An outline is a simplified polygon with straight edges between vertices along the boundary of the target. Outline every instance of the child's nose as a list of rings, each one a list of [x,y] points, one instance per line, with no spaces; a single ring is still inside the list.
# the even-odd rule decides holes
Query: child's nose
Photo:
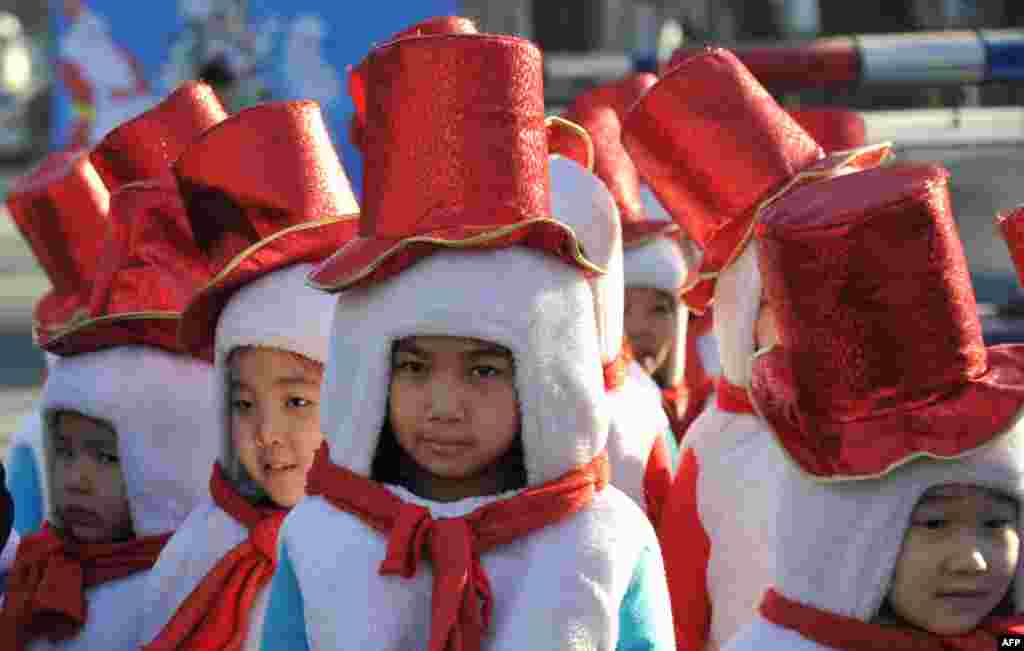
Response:
[[[88,461],[84,459],[84,455],[79,455],[79,457],[66,467],[64,486],[69,490],[76,492],[86,493],[91,491],[93,486],[93,474]]]
[[[283,442],[283,430],[287,425],[287,419],[278,415],[271,410],[268,410],[260,413],[256,429],[256,441],[262,447],[267,447]]]
[[[980,574],[987,572],[989,567],[986,557],[986,551],[974,535],[968,535],[968,540],[965,540],[959,550],[950,558],[949,568],[953,573]]]
[[[462,416],[462,387],[460,382],[449,373],[439,373],[431,382],[429,388],[429,417],[433,420],[459,420]]]

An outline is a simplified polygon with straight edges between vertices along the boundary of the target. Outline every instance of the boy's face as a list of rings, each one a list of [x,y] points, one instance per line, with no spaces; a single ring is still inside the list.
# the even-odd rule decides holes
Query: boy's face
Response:
[[[510,449],[520,429],[520,418],[515,385],[515,370],[512,354],[505,348],[476,339],[432,336],[407,338],[398,342],[393,353],[389,405],[389,418],[398,443],[421,468],[438,478],[463,481],[477,479]]]
[[[893,581],[888,597],[892,610],[907,623],[939,635],[955,635],[971,631],[998,606],[1007,594],[1016,570],[1020,545],[1016,503],[1009,498],[977,487],[958,485],[945,485],[928,491],[915,508],[897,560]]]
[[[625,330],[635,358],[645,369],[648,374],[656,375],[663,370],[673,350],[678,329],[678,312],[676,299],[664,291],[643,287],[626,287],[625,292]]]
[[[53,435],[52,448],[54,452],[53,473],[54,508],[67,532],[76,540],[88,543],[107,543],[124,540],[132,536],[131,514],[120,464],[116,432],[107,424],[71,411],[62,411],[57,414]]]
[[[275,503],[283,507],[293,507],[304,496],[306,477],[324,437],[320,429],[319,406],[322,369],[317,363],[282,350],[263,348],[240,348],[232,354],[229,363],[230,419],[233,445],[242,464],[251,478],[258,483]]]

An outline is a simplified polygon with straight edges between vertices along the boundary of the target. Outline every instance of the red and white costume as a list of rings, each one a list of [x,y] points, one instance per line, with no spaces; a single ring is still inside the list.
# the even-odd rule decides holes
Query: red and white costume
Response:
[[[541,53],[532,43],[512,37],[474,33],[403,38],[374,49],[365,64],[366,110],[363,128],[367,166],[360,234],[312,274],[311,283],[339,292],[323,394],[322,424],[331,448],[310,473],[307,496],[289,515],[281,531],[281,560],[273,582],[262,648],[465,649],[475,651],[570,647],[663,649],[673,644],[662,565],[653,528],[634,501],[607,483],[606,441],[610,417],[593,288],[584,273],[603,273],[585,254],[573,230],[551,213],[549,148],[544,116]],[[371,472],[387,410],[392,344],[406,337],[425,335],[472,337],[498,344],[513,352],[526,482],[524,489],[448,502],[424,499],[399,486],[372,481]],[[587,255],[606,260],[615,242],[608,239]]]
[[[219,426],[219,457],[210,480],[210,494],[178,529],[150,574],[138,643],[145,649],[258,649],[266,601],[266,587],[275,569],[278,528],[288,510],[260,505],[263,490],[249,478],[233,446],[229,417],[229,356],[239,347],[254,346],[292,352],[325,364],[335,298],[306,286],[305,280],[312,267],[346,243],[356,231],[358,207],[337,155],[332,146],[318,106],[313,101],[264,104],[240,112],[206,133],[180,156],[174,169],[192,225],[214,278],[193,297],[183,315],[180,338],[191,351],[214,350],[216,383],[214,399],[222,416]]]
[[[15,649],[135,649],[135,627],[144,589],[145,575],[168,537],[206,491],[203,472],[196,472],[196,463],[212,459],[216,454],[212,364],[184,355],[177,344],[177,324],[188,295],[206,280],[205,270],[188,264],[190,232],[174,186],[157,180],[129,184],[111,196],[85,155],[59,155],[14,190],[8,200],[13,213],[24,212],[28,217],[18,222],[42,234],[74,224],[81,215],[110,212],[107,236],[100,247],[94,276],[72,289],[65,258],[40,256],[58,291],[44,298],[37,307],[34,337],[43,349],[62,356],[53,366],[43,390],[42,413],[47,458],[56,413],[69,409],[113,426],[135,535],[128,542],[84,545],[66,537],[58,513],[50,513],[45,529],[22,540],[7,583],[7,593],[0,615],[0,636]]]
[[[660,407],[657,387],[634,360],[629,359],[624,341],[624,299],[622,238],[616,202],[605,183],[588,169],[595,165],[585,156],[575,159],[574,151],[596,152],[599,148],[582,125],[567,122],[560,118],[549,118],[549,134],[553,128],[564,130],[569,135],[553,134],[549,135],[553,150],[567,149],[566,156],[555,154],[550,161],[552,213],[573,229],[587,252],[607,251],[609,256],[592,260],[606,271],[590,281],[594,296],[606,386],[613,412],[607,449],[612,471],[612,484],[634,499],[656,524],[672,481],[673,471],[671,453],[666,440],[671,434],[666,417]],[[571,142],[573,135],[588,141],[583,145],[574,147]],[[610,241],[612,246],[598,246]],[[591,128],[600,133],[591,122]]]
[[[714,402],[694,421],[683,443],[682,461],[659,528],[668,571],[679,649],[718,648],[751,619],[754,607],[771,578],[776,491],[772,490],[782,457],[765,423],[756,415],[747,395],[750,356],[755,352],[754,332],[762,299],[757,246],[748,240],[762,209],[794,186],[876,164],[888,153],[885,147],[863,149],[826,159],[820,146],[785,112],[730,53],[714,49],[676,65],[636,103],[626,120],[623,142],[664,206],[703,249],[698,284],[682,298],[698,313],[714,300],[714,331],[722,365]]]
[[[778,541],[773,585],[751,626],[730,641],[727,650],[780,649],[856,651],[867,648],[908,649],[996,649],[996,636],[1019,625],[1020,618],[988,619],[975,631],[945,638],[922,630],[871,624],[890,591],[897,559],[915,506],[928,489],[954,483],[992,489],[1022,503],[1024,496],[1024,347],[1016,345],[985,347],[968,269],[950,207],[947,172],[938,165],[903,164],[868,170],[797,189],[765,210],[758,228],[765,290],[776,316],[780,344],[759,354],[753,361],[751,395],[787,455],[778,483]],[[1024,588],[1019,564],[1010,596],[1014,612],[1024,611]]]

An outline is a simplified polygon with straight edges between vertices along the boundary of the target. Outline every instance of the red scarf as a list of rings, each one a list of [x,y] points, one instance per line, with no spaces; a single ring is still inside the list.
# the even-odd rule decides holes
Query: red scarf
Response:
[[[238,493],[226,478],[218,461],[214,465],[209,487],[215,504],[249,530],[248,538],[229,551],[199,583],[154,640],[144,647],[145,651],[177,650],[240,650],[245,642],[254,599],[271,579],[277,564],[276,544],[279,529],[288,510],[256,507]]]
[[[14,651],[23,651],[32,640],[43,637],[54,643],[77,636],[87,621],[88,607],[85,591],[90,588],[152,568],[171,533],[140,538],[118,543],[80,543],[65,539],[47,522],[40,531],[22,540],[18,547],[16,557],[7,580],[5,602],[0,613],[0,640],[6,641],[5,648]]]
[[[760,614],[774,624],[793,630],[802,636],[824,646],[844,651],[993,651],[997,649],[999,636],[1007,634],[1024,634],[1024,620],[1021,616],[990,618],[972,632],[953,636],[943,636],[916,629],[878,625],[831,613],[787,599],[774,590],[768,589],[760,606]]]
[[[719,408],[724,411],[740,414],[755,414],[753,406],[746,388],[735,385],[729,382],[723,375],[719,377],[716,389],[717,393],[716,401]]]
[[[677,443],[682,444],[686,433],[691,425],[703,411],[710,395],[714,388],[714,383],[709,380],[704,384],[689,388],[684,385],[662,389],[662,404]],[[679,409],[684,404],[685,408]]]
[[[433,519],[428,509],[403,501],[382,485],[334,464],[324,455],[317,458],[307,479],[307,495],[321,495],[336,508],[357,516],[370,527],[388,536],[387,554],[379,569],[380,575],[414,576],[425,551],[429,553],[434,573],[431,626],[428,651],[480,651],[484,632],[489,628],[493,597],[489,581],[480,563],[481,554],[495,547],[506,544],[565,518],[587,507],[596,493],[602,490],[608,482],[609,469],[606,455],[602,453],[590,462],[567,473],[558,479],[527,490],[513,497],[490,503],[462,517]]]
[[[603,366],[604,385],[606,392],[612,392],[622,387],[625,381],[628,365],[632,359],[631,353],[627,345],[623,343],[615,359]]]

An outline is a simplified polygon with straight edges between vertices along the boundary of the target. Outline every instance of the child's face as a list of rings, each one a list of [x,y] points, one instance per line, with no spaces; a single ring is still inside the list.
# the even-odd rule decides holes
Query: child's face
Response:
[[[515,384],[515,370],[512,354],[502,347],[475,339],[451,337],[410,337],[400,341],[394,349],[390,387],[389,418],[398,443],[421,468],[438,478],[463,481],[468,485],[485,473],[510,449],[520,429],[520,419]]]
[[[61,411],[56,417],[52,443],[54,453],[53,474],[54,508],[67,532],[76,540],[88,543],[107,543],[124,540],[132,536],[132,526],[130,508],[120,464],[116,432],[107,424],[71,411]]]
[[[936,634],[953,635],[971,631],[1000,604],[1007,593],[1015,574],[1020,546],[1016,503],[1007,497],[977,487],[958,485],[946,485],[928,491],[915,508],[897,562],[888,600],[894,613],[909,624]]]
[[[266,348],[240,348],[232,354],[229,362],[230,408],[232,441],[239,459],[252,480],[256,481],[276,504],[283,507],[293,507],[304,496],[306,477],[315,455],[323,440],[319,416],[319,401],[322,373],[319,364],[285,351]]]
[[[673,350],[678,329],[678,312],[676,299],[664,291],[643,287],[626,287],[625,292],[625,330],[635,358],[649,374],[656,375],[663,370]]]

